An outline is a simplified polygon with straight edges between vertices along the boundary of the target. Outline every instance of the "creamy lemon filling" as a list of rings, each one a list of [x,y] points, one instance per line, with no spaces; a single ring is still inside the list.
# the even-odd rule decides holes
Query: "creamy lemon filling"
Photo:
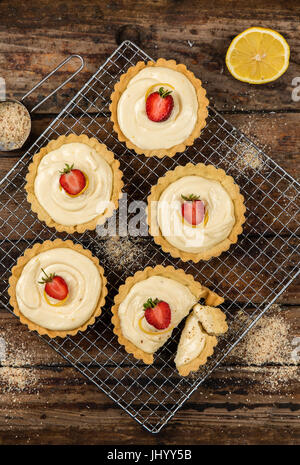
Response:
[[[192,312],[188,317],[186,321],[185,326],[181,334],[180,341],[177,350],[175,361],[176,366],[179,367],[188,363],[198,357],[203,350],[205,346],[206,340],[206,335],[202,328],[196,315]]]
[[[150,150],[163,148],[167,149],[183,142],[192,132],[197,120],[198,102],[195,88],[186,76],[178,71],[163,67],[146,67],[131,79],[126,89],[122,94],[118,103],[117,114],[119,124],[123,133],[132,143],[141,148]],[[166,121],[160,122],[154,122],[149,119],[146,112],[145,102],[145,98],[151,88],[151,93],[156,91],[162,86],[171,92],[174,102],[174,106],[170,116]]]
[[[160,276],[152,276],[134,285],[119,307],[118,313],[121,324],[122,334],[136,346],[148,353],[153,353],[159,349],[167,340],[171,335],[172,331],[188,313],[191,308],[197,301],[196,297],[192,294],[188,287],[172,279]],[[143,307],[144,303],[149,299],[149,297],[167,302],[171,310],[170,331],[163,330],[163,331],[156,330],[153,326],[148,324],[145,318],[140,322],[145,313]]]
[[[172,183],[163,191],[158,202],[157,209],[157,219],[162,235],[174,246],[178,249],[188,252],[194,253],[201,252],[210,248],[226,239],[230,233],[235,223],[234,206],[229,195],[220,182],[197,176],[185,176]],[[181,208],[183,201],[181,195],[188,196],[191,194],[197,195],[205,203],[206,217],[199,225],[194,226],[183,219]]]
[[[102,284],[102,280],[97,267],[89,258],[74,250],[67,248],[56,248],[47,250],[32,258],[25,266],[17,283],[16,290],[16,295],[19,308],[22,314],[33,322],[47,329],[54,330],[71,330],[79,327],[87,321],[93,313],[97,305],[101,292]],[[48,275],[54,273],[64,279],[68,287],[68,296],[62,305],[54,306],[54,300],[48,297],[46,300],[44,292],[45,286],[39,283],[44,275],[42,267]]]
[[[43,157],[39,165],[34,185],[35,194],[39,202],[55,222],[64,225],[75,225],[85,223],[93,219],[104,212],[107,208],[111,198],[113,183],[113,176],[111,168],[104,158],[94,149],[83,143],[72,143],[63,145],[57,149],[50,152]],[[88,184],[85,191],[75,196],[68,195],[66,191],[61,188],[59,181],[61,173],[66,164],[74,164],[74,168],[81,170],[84,174]]]

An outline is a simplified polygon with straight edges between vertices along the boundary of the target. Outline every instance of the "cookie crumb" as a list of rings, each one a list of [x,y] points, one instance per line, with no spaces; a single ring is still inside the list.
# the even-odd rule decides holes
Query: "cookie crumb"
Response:
[[[245,143],[242,143],[235,147],[235,151],[238,156],[237,163],[236,161],[236,166],[240,171],[244,171],[248,169],[252,169],[257,171],[261,171],[264,167],[264,161],[259,151],[253,146]]]
[[[0,335],[1,346],[5,349],[0,351],[0,384],[2,393],[12,393],[12,402],[16,402],[18,398],[16,394],[26,391],[28,392],[38,382],[34,371],[29,367],[32,361],[31,356],[27,350],[25,344],[16,344],[9,340],[5,340],[5,335],[4,333]]]
[[[111,236],[103,241],[103,245],[101,248],[101,252],[104,252],[105,259],[109,264],[115,268],[120,269],[126,266],[139,265],[145,253],[143,248],[141,246],[141,238],[134,238],[115,236]]]
[[[287,384],[297,378],[299,368],[291,356],[293,348],[291,343],[290,330],[290,325],[279,313],[281,309],[279,305],[273,304],[270,308],[273,314],[263,316],[258,322],[247,334],[232,352],[232,355],[237,357],[247,364],[247,368],[254,372],[260,372],[262,367],[268,364],[286,365],[284,366],[268,367],[268,375],[264,380],[263,385],[271,391],[275,391],[279,385]]]

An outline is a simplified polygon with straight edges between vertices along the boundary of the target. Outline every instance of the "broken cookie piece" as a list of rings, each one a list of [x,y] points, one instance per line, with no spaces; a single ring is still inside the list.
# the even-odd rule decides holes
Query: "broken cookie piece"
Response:
[[[196,316],[202,325],[204,329],[208,334],[217,336],[223,334],[228,331],[228,326],[226,322],[226,314],[219,309],[220,308],[207,306],[196,304],[193,308],[193,312]]]
[[[212,355],[215,347],[218,341],[216,336],[225,333],[228,328],[226,321],[226,316],[219,308],[200,305],[196,304],[187,319],[183,330],[180,339],[175,359],[175,363],[179,373],[182,376],[186,376],[192,371],[197,371],[199,367],[207,362],[207,358]]]

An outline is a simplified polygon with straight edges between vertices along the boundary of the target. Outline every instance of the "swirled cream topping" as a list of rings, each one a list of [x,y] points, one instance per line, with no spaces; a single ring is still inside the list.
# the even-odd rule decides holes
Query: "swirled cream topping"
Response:
[[[183,142],[192,132],[197,120],[198,102],[196,92],[194,87],[188,78],[183,74],[175,70],[163,67],[146,67],[131,79],[126,89],[122,94],[118,103],[117,114],[120,127],[123,133],[132,143],[141,148],[150,150],[163,148],[167,149]],[[153,93],[163,86],[167,90],[172,91],[172,95],[174,102],[174,106],[171,115],[166,121],[160,122],[154,122],[149,119],[146,112],[145,104],[147,93],[150,88]]]
[[[19,308],[22,314],[33,322],[49,330],[71,330],[79,327],[87,321],[94,312],[100,296],[102,285],[102,280],[96,265],[86,256],[74,250],[67,248],[57,248],[45,251],[32,258],[25,266],[17,283],[16,290],[16,295]],[[68,297],[61,306],[50,305],[52,299],[46,299],[44,292],[44,285],[39,283],[44,275],[41,268],[43,268],[48,275],[54,273],[64,279],[68,287]]]
[[[179,367],[188,363],[198,357],[203,350],[205,346],[206,340],[206,335],[202,328],[196,315],[192,312],[188,317],[186,321],[185,326],[181,334],[180,341],[177,350],[175,361],[176,366]]]
[[[120,305],[118,311],[123,335],[137,347],[148,353],[153,353],[159,349],[167,340],[171,335],[173,330],[188,313],[191,308],[197,301],[196,297],[192,294],[188,287],[172,279],[161,276],[152,276],[134,285]],[[157,298],[169,304],[171,311],[171,315],[170,330],[160,331],[149,325],[144,317],[144,312],[143,305],[150,297],[154,299]]]
[[[162,235],[174,246],[178,249],[188,252],[194,253],[201,252],[210,248],[226,239],[230,233],[235,223],[234,206],[232,201],[229,195],[220,182],[208,179],[198,176],[185,176],[172,183],[163,191],[158,202],[157,209],[157,219]],[[182,202],[183,202],[181,195],[188,196],[191,194],[198,196],[204,203],[207,216],[201,223],[195,226],[184,220],[181,211]]]
[[[35,195],[42,206],[48,213],[55,222],[64,225],[75,225],[84,223],[93,219],[104,212],[108,206],[111,198],[113,182],[113,177],[111,168],[104,158],[93,148],[83,143],[70,143],[63,145],[57,149],[50,152],[44,156],[39,164],[34,186]],[[66,164],[72,165],[83,172],[88,180],[88,186],[85,191],[75,197],[68,195],[66,191],[62,189],[59,182],[60,176]]]

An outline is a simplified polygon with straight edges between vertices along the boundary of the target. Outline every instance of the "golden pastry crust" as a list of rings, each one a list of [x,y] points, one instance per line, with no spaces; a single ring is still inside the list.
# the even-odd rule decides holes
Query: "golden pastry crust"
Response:
[[[193,308],[193,312],[196,316],[201,324],[203,328],[206,333],[212,336],[218,336],[227,332],[228,328],[228,325],[226,321],[226,315],[220,308],[209,306],[204,306],[200,304],[196,304]]]
[[[114,157],[113,153],[109,151],[105,145],[100,143],[94,138],[90,138],[83,134],[79,136],[73,134],[66,136],[59,136],[57,140],[52,140],[44,147],[40,151],[34,155],[32,162],[29,166],[29,171],[26,177],[26,182],[25,189],[27,193],[27,200],[31,205],[31,209],[37,214],[39,219],[45,222],[49,227],[53,227],[60,232],[64,231],[70,234],[75,232],[82,233],[87,230],[91,230],[95,229],[97,225],[103,224],[107,218],[111,217],[113,213],[118,207],[119,200],[122,196],[122,191],[123,183],[122,179],[123,173],[119,168],[120,164]],[[63,145],[74,142],[86,144],[96,150],[105,160],[109,164],[113,174],[113,185],[111,201],[105,212],[99,215],[92,220],[88,222],[76,225],[63,225],[55,222],[45,209],[40,204],[34,192],[34,184],[39,164],[44,156],[50,152],[57,149]]]
[[[217,336],[218,336],[227,332],[228,328],[226,320],[226,314],[221,309],[217,308],[214,304],[209,306],[204,306],[200,304],[195,304],[192,313],[195,315],[202,327],[202,333],[205,334],[206,342],[204,348],[196,358],[185,364],[177,367],[178,371],[181,376],[187,376],[190,372],[197,371],[200,367],[202,365],[206,364],[208,358],[213,354],[214,348],[218,342]],[[198,314],[196,307],[200,307]],[[201,312],[204,312],[202,318]]]
[[[147,220],[149,227],[149,232],[153,237],[156,244],[160,245],[163,251],[169,253],[175,258],[181,258],[184,262],[190,260],[196,263],[202,260],[208,260],[213,257],[217,257],[223,252],[229,249],[232,244],[236,243],[243,230],[242,226],[245,221],[245,216],[246,208],[244,204],[244,198],[240,193],[239,187],[231,176],[226,175],[224,170],[218,169],[211,165],[197,164],[188,163],[186,166],[178,166],[173,170],[168,172],[158,180],[157,184],[151,188],[151,192],[147,199],[148,203],[147,210]],[[234,205],[235,223],[229,236],[221,242],[210,248],[205,251],[197,253],[186,252],[178,249],[168,242],[166,238],[161,233],[157,220],[157,207],[158,201],[162,193],[170,184],[183,177],[192,175],[197,175],[209,179],[219,181],[228,193]]]
[[[114,305],[111,310],[113,315],[111,320],[114,326],[113,332],[118,336],[119,343],[124,346],[126,352],[132,354],[137,359],[141,359],[146,364],[152,364],[154,360],[153,354],[148,353],[139,348],[123,336],[120,319],[118,313],[119,307],[121,303],[125,298],[131,289],[136,283],[144,280],[152,276],[163,276],[175,280],[188,287],[190,291],[197,299],[204,298],[207,305],[217,306],[222,303],[224,299],[198,282],[194,280],[193,276],[185,273],[183,269],[176,269],[172,266],[163,267],[162,265],[158,265],[154,268],[148,267],[141,271],[136,272],[134,276],[127,278],[124,284],[120,286],[119,291],[114,300]]]
[[[206,364],[208,357],[209,357],[213,354],[214,350],[214,348],[217,344],[217,338],[214,336],[206,335],[206,340],[204,348],[199,355],[199,356],[194,359],[188,363],[179,367],[178,366],[178,371],[181,376],[185,376],[189,375],[190,372],[198,371],[200,367],[201,366],[205,364]]]
[[[10,303],[13,308],[14,313],[20,320],[24,324],[32,331],[36,331],[41,335],[47,335],[51,338],[59,337],[63,338],[69,335],[75,336],[80,331],[85,331],[89,325],[94,324],[96,317],[101,315],[101,309],[105,303],[105,298],[107,294],[107,280],[104,274],[104,269],[101,267],[97,258],[93,256],[89,250],[85,249],[79,244],[74,244],[71,240],[64,241],[60,239],[55,239],[53,242],[48,240],[42,243],[37,243],[30,249],[26,249],[23,256],[19,257],[16,265],[12,268],[9,283],[8,293],[10,297]],[[33,257],[47,250],[56,248],[69,248],[74,250],[89,258],[97,267],[102,280],[102,290],[96,307],[89,320],[79,327],[72,330],[66,330],[56,331],[45,328],[38,325],[27,318],[22,314],[19,308],[16,296],[16,285],[24,267]]]
[[[202,129],[205,127],[208,114],[207,106],[210,103],[206,97],[206,92],[202,85],[201,80],[195,77],[195,76],[191,71],[187,70],[186,66],[182,64],[178,64],[173,60],[166,60],[160,57],[156,62],[150,61],[146,63],[142,61],[138,62],[135,66],[129,68],[127,72],[121,76],[120,80],[114,87],[114,91],[111,96],[111,101],[110,108],[114,131],[117,133],[119,141],[124,142],[128,149],[132,149],[138,154],[143,154],[148,157],[157,156],[155,157],[161,158],[165,156],[173,157],[176,153],[184,151],[187,146],[193,145],[195,139],[199,137]],[[143,149],[133,144],[123,133],[118,123],[117,108],[120,97],[127,87],[130,80],[144,68],[153,66],[155,67],[159,66],[172,69],[185,75],[193,85],[196,92],[198,103],[197,121],[192,132],[186,140],[179,144],[167,149],[159,149],[155,150]]]

